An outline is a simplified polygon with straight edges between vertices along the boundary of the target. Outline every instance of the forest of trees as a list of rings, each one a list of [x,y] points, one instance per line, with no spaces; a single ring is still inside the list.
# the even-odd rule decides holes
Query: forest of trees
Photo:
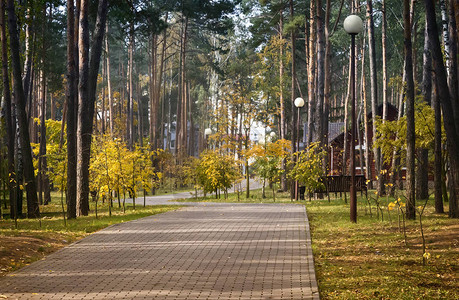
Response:
[[[144,189],[156,186],[159,175],[181,177],[190,156],[197,156],[207,148],[220,149],[220,153],[230,154],[249,171],[250,132],[254,123],[261,122],[280,140],[290,140],[289,152],[297,152],[298,125],[306,124],[306,146],[316,141],[325,151],[329,147],[328,130],[330,122],[344,122],[344,129],[350,128],[350,38],[341,25],[348,14],[358,14],[364,21],[364,29],[356,38],[357,101],[358,125],[363,134],[357,144],[367,143],[361,163],[371,186],[381,195],[401,186],[400,166],[407,167],[404,183],[408,218],[415,218],[415,199],[425,199],[434,192],[436,212],[443,213],[444,202],[448,202],[450,217],[458,218],[459,170],[459,150],[458,41],[459,3],[453,0],[345,0],[221,0],[209,1],[189,0],[173,1],[169,0],[29,1],[0,0],[2,77],[0,173],[3,209],[9,209],[10,217],[20,217],[25,206],[29,218],[40,217],[39,204],[49,203],[51,189],[65,189],[68,219],[88,214],[93,172],[97,163],[101,172],[118,172],[108,167],[108,156],[131,158],[130,174],[148,162],[150,171],[138,176]],[[348,139],[343,138],[342,162],[349,160]],[[398,112],[397,120],[387,120],[388,105],[394,106]],[[301,114],[293,104],[298,96],[307,102]],[[283,190],[288,190],[291,184],[285,174],[278,177]],[[121,194],[119,188],[107,183],[109,193]],[[286,159],[277,161],[283,170],[290,167]],[[341,174],[348,174],[348,167],[344,162]],[[375,174],[371,174],[370,161],[374,160]],[[381,119],[376,118],[379,107],[383,107]],[[429,190],[429,174],[435,183]],[[101,164],[100,153],[104,153],[106,162]],[[211,135],[205,135],[205,128],[211,128]],[[326,155],[322,164],[327,168]]]

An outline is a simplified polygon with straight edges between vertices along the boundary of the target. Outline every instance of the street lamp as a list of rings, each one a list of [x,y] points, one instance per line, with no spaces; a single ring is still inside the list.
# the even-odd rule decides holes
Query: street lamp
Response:
[[[358,33],[362,31],[363,27],[363,23],[360,17],[356,15],[349,15],[344,21],[343,25],[346,32],[351,35],[351,57],[350,61],[351,65],[351,110],[351,146],[350,165],[351,173],[350,196],[350,221],[356,223],[357,221],[357,213],[356,190],[355,183],[356,185],[355,174],[355,150],[356,126],[355,103],[355,37]]]
[[[300,139],[299,135],[300,129],[299,131],[300,125],[300,111],[302,107],[303,107],[305,103],[303,99],[300,97],[299,97],[294,100],[294,106],[298,108],[297,125],[296,132],[297,130],[297,140],[295,141],[297,145],[296,149],[297,151],[296,160],[298,163],[299,158],[298,154],[300,149],[299,148],[299,143]],[[295,182],[295,200],[298,201],[299,195],[299,184],[297,180]]]
[[[206,128],[204,132],[205,137],[205,141],[206,145],[205,147],[207,150],[208,146],[208,138],[212,133],[212,132],[211,128]]]
[[[298,109],[297,124],[297,151],[299,151],[299,143],[300,139],[299,135],[300,129],[299,131],[300,125],[300,111],[302,107],[303,107],[305,103],[303,99],[300,97],[299,97],[295,99],[294,104]]]

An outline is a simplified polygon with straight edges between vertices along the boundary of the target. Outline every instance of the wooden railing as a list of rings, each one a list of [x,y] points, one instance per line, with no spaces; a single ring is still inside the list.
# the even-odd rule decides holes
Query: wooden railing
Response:
[[[333,175],[331,176],[326,176],[321,178],[321,182],[323,183],[324,187],[321,189],[314,190],[314,193],[335,193],[350,192],[351,180],[351,175]],[[356,191],[367,192],[367,188],[366,179],[364,175],[355,175],[355,185]],[[305,186],[301,186],[299,192],[300,190],[300,199],[304,199],[305,190]]]

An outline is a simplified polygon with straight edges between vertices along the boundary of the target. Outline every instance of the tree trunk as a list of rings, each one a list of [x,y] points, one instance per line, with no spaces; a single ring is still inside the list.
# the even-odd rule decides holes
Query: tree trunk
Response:
[[[69,219],[76,218],[76,193],[77,195],[76,185],[77,171],[76,173],[77,159],[77,145],[76,134],[78,105],[76,92],[77,90],[76,75],[75,52],[76,52],[74,40],[75,40],[74,4],[73,0],[67,0],[67,96],[66,94],[67,100],[67,153],[67,191],[66,195],[67,211],[67,218]]]
[[[344,131],[343,146],[342,167],[342,174],[349,174],[349,172],[347,166],[347,161],[349,153],[349,146],[348,137],[347,133],[349,125],[349,103],[350,99],[351,81],[351,68],[349,68],[348,79],[348,87],[345,99],[344,100]],[[349,57],[349,65],[350,67],[352,63],[351,57]]]
[[[141,147],[143,147],[143,106],[140,87],[140,82],[138,79],[136,86],[138,108],[137,113],[138,111],[138,127],[139,145]]]
[[[14,143],[15,161],[15,169],[16,197],[15,201],[16,205],[15,209],[17,217],[22,217],[23,199],[24,192],[21,188],[24,184],[24,175],[23,158],[21,146],[20,135],[20,130],[18,116],[17,102],[17,98],[14,98],[14,102],[12,104],[12,111],[13,115],[12,118],[14,123],[15,145]]]
[[[383,0],[382,3],[382,56],[382,72],[383,80],[382,84],[383,102],[383,111],[382,118],[384,123],[387,119],[388,101],[388,94],[387,87],[388,89],[387,70],[387,49],[386,45],[387,41],[387,33],[386,35],[387,27],[386,0]],[[381,168],[385,168],[383,155],[382,154],[380,159],[381,163]],[[368,166],[369,169],[369,165]]]
[[[315,112],[316,106],[314,89],[315,91],[314,77],[315,79],[315,42],[316,33],[315,16],[314,12],[315,10],[315,1],[310,1],[310,19],[309,23],[310,29],[309,40],[308,73],[308,109],[307,142],[308,146],[313,141],[316,130],[314,126],[315,122]]]
[[[41,190],[44,195],[43,204],[47,205],[51,202],[50,187],[50,183],[48,174],[47,157],[46,129],[47,101],[47,92],[46,73],[44,69],[45,63],[47,59],[47,55],[46,50],[47,47],[45,43],[43,43],[42,48],[42,59],[41,82],[41,109],[40,140],[39,157],[40,179],[39,183],[41,186]],[[44,21],[42,27],[42,35],[44,42],[46,39],[46,32],[47,28],[46,24],[47,20],[47,6],[45,3],[43,6],[43,15]]]
[[[195,139],[194,130],[193,109],[193,102],[191,96],[191,84],[189,81],[188,83],[187,93],[188,97],[188,116],[190,124],[189,138],[188,141],[188,155],[190,156],[194,156],[195,150]]]
[[[182,26],[181,40],[180,71],[180,87],[179,91],[180,96],[180,100],[177,105],[177,117],[176,144],[176,153],[180,163],[181,160],[187,152],[187,147],[186,143],[187,137],[187,104],[186,81],[186,49],[187,45],[188,25],[188,17],[185,16]]]
[[[450,42],[448,30],[448,23],[447,4],[447,0],[439,0],[442,24],[442,31],[441,33],[443,41],[444,51],[444,56],[447,63],[446,66],[446,70],[449,75],[450,70],[448,62],[449,62],[451,54],[450,49]]]
[[[291,62],[292,60],[291,69],[291,115],[292,120],[291,125],[291,134],[292,152],[294,153],[299,150],[296,146],[298,137],[297,136],[297,128],[299,120],[298,121],[296,109],[298,109],[294,104],[296,96],[296,90],[295,86],[296,82],[296,61],[295,57],[296,33],[293,28],[290,36],[291,40]],[[293,0],[289,0],[290,17],[292,21],[294,17],[294,9]],[[295,190],[297,187],[296,181],[291,187],[291,198],[293,199],[295,194]],[[296,163],[296,155],[294,155],[292,159]]]
[[[422,94],[423,94],[425,103],[430,106],[431,105],[432,85],[432,62],[430,50],[430,45],[426,26],[424,37],[423,61],[422,86]],[[428,168],[428,149],[418,149],[419,162],[418,169],[416,175],[416,195],[418,199],[426,199],[429,197],[428,180],[429,169]]]
[[[406,166],[406,186],[407,192],[406,215],[408,219],[415,219],[416,214],[415,207],[415,131],[414,108],[414,84],[413,75],[412,52],[411,33],[410,10],[410,4],[409,0],[404,0],[404,42],[405,62],[406,84],[406,106],[407,128],[407,143]]]
[[[325,137],[324,118],[329,116],[324,116],[324,101],[325,67],[324,63],[325,61],[325,45],[324,26],[322,8],[322,0],[316,0],[316,14],[317,36],[317,102],[316,113],[317,135],[317,141],[321,143],[322,148],[325,144]]]
[[[87,137],[84,135],[85,119],[88,113],[89,102],[88,95],[89,67],[89,35],[88,14],[89,0],[81,0],[79,22],[79,72],[78,95],[78,106],[77,129],[77,216],[88,215],[89,209],[89,174],[86,170],[85,164],[86,160],[86,154],[88,151]]]
[[[324,107],[323,116],[324,114],[323,123],[323,145],[328,154],[329,151],[328,139],[329,135],[329,120],[330,108],[331,86],[331,56],[330,27],[331,1],[327,0],[326,3],[325,26],[324,25],[325,33],[325,46],[324,69]],[[324,170],[326,170],[326,175],[329,171],[327,170],[328,162],[328,155],[324,156]]]
[[[31,7],[27,7],[26,13],[25,30],[25,37],[24,41],[25,47],[25,58],[24,62],[23,83],[24,93],[27,102],[29,91],[30,86],[31,88],[32,72],[32,64],[34,51],[32,46],[34,45],[33,38],[34,38],[32,30],[33,30],[33,17],[31,14]],[[30,108],[31,103],[28,103]],[[26,106],[27,108],[27,103]]]
[[[434,96],[433,107],[435,115],[435,124],[434,141],[435,139],[434,148],[434,155],[435,159],[434,166],[434,188],[435,210],[436,213],[444,213],[443,196],[443,190],[444,174],[443,169],[442,146],[442,134],[441,115],[441,111],[440,100],[438,96],[438,87],[436,87]],[[437,85],[436,80],[435,81],[435,85]]]
[[[367,3],[367,9],[366,13],[367,17],[368,41],[369,46],[370,78],[371,101],[371,105],[373,120],[376,120],[378,103],[377,86],[377,74],[376,55],[376,51],[374,33],[374,26],[373,15],[372,0],[368,0]],[[383,177],[381,173],[381,151],[379,147],[374,147],[373,151],[375,166],[375,171],[377,178],[377,189],[379,194],[382,195],[384,192],[384,184]],[[375,122],[373,121],[372,132],[373,130],[373,145],[377,139]]]
[[[106,28],[105,46],[106,54],[106,65],[107,75],[106,73],[107,79],[108,98],[109,112],[109,122],[110,134],[113,138],[114,130],[114,110],[112,96],[111,82],[110,67],[110,55],[108,38],[108,34],[109,28],[108,23],[107,21]]]
[[[435,5],[433,0],[425,0],[429,39],[431,44],[432,56],[435,75],[438,88],[437,92],[439,97],[443,114],[444,126],[447,138],[447,149],[449,154],[450,164],[450,177],[452,181],[450,185],[450,192],[449,215],[452,218],[459,218],[459,211],[457,199],[457,195],[459,195],[459,140],[456,127],[455,126],[455,119],[452,102],[456,101],[451,98],[447,82],[447,74],[446,69],[443,63],[443,56],[438,36],[438,30],[435,18]]]
[[[365,146],[365,163],[366,169],[365,175],[368,180],[372,181],[372,175],[370,159],[369,139],[370,135],[370,128],[368,124],[369,123],[368,118],[368,110],[366,88],[366,79],[364,67],[365,67],[365,47],[362,47],[362,60],[361,83],[361,93],[363,105],[364,122],[364,126]],[[362,156],[362,147],[360,147],[360,153]],[[365,40],[365,33],[363,36],[363,40]],[[362,173],[363,175],[363,168]]]
[[[105,110],[106,112],[105,101],[105,85],[106,75],[105,77],[106,69],[106,65],[105,60],[106,62],[105,58],[102,62],[102,72],[101,76],[102,81],[101,102],[101,129],[100,133],[103,135],[105,135],[106,127],[106,117]],[[97,115],[97,110],[96,112],[96,117]],[[97,116],[95,119],[97,120]]]
[[[8,59],[5,14],[5,4],[4,0],[0,0],[0,18],[1,34],[2,56],[2,70],[3,90],[2,88],[5,110],[5,119],[8,151],[8,184],[10,204],[10,217],[14,220],[17,216],[17,197],[16,199],[14,180],[15,174],[14,151],[15,147],[14,130],[12,112],[12,106],[10,86],[8,67]]]
[[[455,123],[456,131],[459,131],[459,105],[458,66],[458,55],[451,55],[449,61],[449,71],[448,82],[454,111]],[[456,14],[459,15],[459,11],[456,10],[459,8],[455,8],[454,4],[454,0],[450,0],[449,21],[449,33],[450,49],[450,53],[458,53],[458,36],[457,25],[455,17]]]
[[[20,59],[20,51],[17,20],[16,16],[14,0],[7,0],[8,20],[10,38],[11,58],[12,63],[14,87],[19,131],[19,138],[22,150],[24,169],[24,176],[27,194],[27,210],[29,218],[36,218],[40,216],[37,195],[36,183],[35,179],[30,139],[28,129],[28,121],[25,108],[26,104],[26,100],[22,83]]]
[[[285,132],[286,128],[285,114],[286,112],[284,98],[284,79],[283,81],[284,73],[284,47],[283,24],[283,6],[279,11],[279,38],[280,42],[279,55],[279,88],[280,116],[280,123],[279,132],[281,140],[286,138]],[[286,158],[282,158],[282,171],[283,169],[281,180],[282,190],[286,192],[288,188],[287,185],[287,176],[286,178],[287,170],[287,165]]]
[[[151,38],[151,44],[150,67],[150,125],[149,129],[150,133],[150,147],[152,151],[157,148],[156,142],[157,138],[156,139],[157,128],[156,130],[157,122],[157,111],[158,109],[156,93],[157,89],[156,90],[157,58],[157,35],[154,33]]]
[[[89,48],[88,9],[88,4],[86,0],[82,0],[81,4],[80,19],[80,70],[78,120],[77,142],[78,146],[77,185],[78,190],[77,197],[77,210],[78,215],[87,215],[89,211],[89,168],[94,111],[96,92],[97,79],[99,68],[102,49],[102,44],[105,27],[107,8],[107,0],[100,0],[98,7],[97,18],[91,46],[91,56],[89,60]]]
[[[39,156],[39,167],[40,179],[39,183],[41,186],[41,190],[44,194],[43,204],[47,205],[51,201],[50,188],[50,184],[48,174],[47,159],[46,136],[46,100],[46,80],[45,73],[46,72],[42,71],[41,95],[42,99],[41,100],[40,137]],[[43,56],[43,61],[45,61],[45,56]]]
[[[134,21],[131,21],[130,28],[129,47],[128,51],[129,59],[128,70],[129,76],[128,74],[129,86],[128,105],[127,130],[127,134],[128,146],[131,151],[134,145],[134,103],[133,95],[134,91],[133,82],[133,77],[134,65],[133,58],[135,45],[134,28]]]

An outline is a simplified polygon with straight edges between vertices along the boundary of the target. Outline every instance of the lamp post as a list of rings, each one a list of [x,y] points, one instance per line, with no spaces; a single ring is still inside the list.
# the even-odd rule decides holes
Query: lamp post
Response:
[[[357,209],[356,190],[355,186],[356,182],[355,177],[355,148],[356,128],[355,101],[355,37],[358,33],[362,31],[363,27],[363,23],[360,17],[356,15],[349,15],[344,21],[343,25],[346,32],[351,35],[351,57],[350,61],[351,65],[351,120],[351,143],[350,168],[351,173],[350,196],[350,221],[356,223],[357,221]]]
[[[297,138],[296,142],[295,140],[297,146],[296,147],[297,153],[296,158],[296,162],[298,162],[299,158],[299,143],[300,139],[299,135],[300,129],[299,131],[300,125],[300,111],[302,107],[303,107],[305,103],[303,99],[300,97],[299,97],[294,100],[294,106],[298,108],[297,111],[298,112],[297,119],[296,129],[297,135],[296,133]],[[299,184],[297,180],[295,182],[295,201],[298,201],[299,195]]]
[[[208,149],[208,138],[212,133],[212,132],[211,128],[206,128],[204,132],[205,138],[205,149]]]

